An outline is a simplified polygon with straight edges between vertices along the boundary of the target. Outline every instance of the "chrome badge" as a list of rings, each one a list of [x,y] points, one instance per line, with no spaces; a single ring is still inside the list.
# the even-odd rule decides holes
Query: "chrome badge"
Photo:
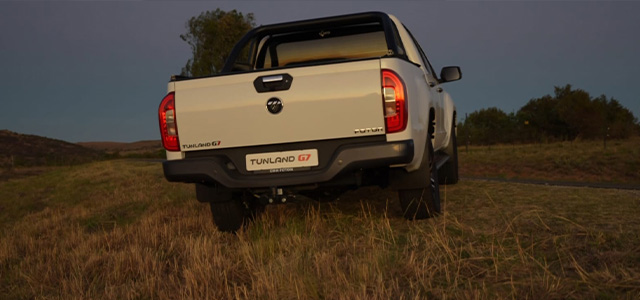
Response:
[[[281,112],[283,108],[283,104],[281,100],[277,98],[270,98],[267,102],[266,106],[268,111],[273,114],[277,114]]]

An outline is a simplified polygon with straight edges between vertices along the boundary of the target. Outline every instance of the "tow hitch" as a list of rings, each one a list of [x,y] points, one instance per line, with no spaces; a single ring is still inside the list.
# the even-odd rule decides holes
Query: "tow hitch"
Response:
[[[266,204],[283,204],[296,198],[296,195],[290,192],[283,190],[283,188],[273,187],[268,192],[261,194],[253,194],[258,198],[261,203]]]

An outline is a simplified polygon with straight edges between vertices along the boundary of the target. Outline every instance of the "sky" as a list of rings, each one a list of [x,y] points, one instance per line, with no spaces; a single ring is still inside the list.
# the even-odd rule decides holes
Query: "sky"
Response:
[[[186,32],[185,25],[189,18],[207,10],[237,10],[244,13],[254,13],[257,25],[369,11],[382,11],[395,15],[410,29],[437,70],[445,66],[459,65],[464,79],[444,85],[453,98],[460,117],[483,108],[497,107],[508,113],[515,112],[531,99],[554,93],[554,87],[568,84],[586,91],[595,97],[603,94],[618,101],[640,118],[640,75],[640,2],[630,1],[371,1],[245,1],[0,1],[0,87],[3,95],[0,99],[0,128],[74,142],[101,141],[127,142],[160,139],[156,110],[165,93],[170,76],[179,72],[191,55],[190,47],[178,36]]]

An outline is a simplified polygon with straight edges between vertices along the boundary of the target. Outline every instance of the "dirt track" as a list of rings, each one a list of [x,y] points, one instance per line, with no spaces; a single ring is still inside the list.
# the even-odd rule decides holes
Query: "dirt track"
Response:
[[[539,185],[556,186],[579,187],[599,188],[608,189],[635,190],[640,190],[640,185],[628,184],[606,183],[575,182],[565,181],[536,180],[532,179],[517,179],[495,178],[473,177],[461,177],[462,180],[487,181],[491,181],[511,183],[534,184]]]

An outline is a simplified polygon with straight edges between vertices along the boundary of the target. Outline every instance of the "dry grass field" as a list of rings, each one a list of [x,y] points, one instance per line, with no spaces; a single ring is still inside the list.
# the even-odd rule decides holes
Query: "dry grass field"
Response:
[[[477,146],[466,147],[459,144],[460,166],[460,173],[465,176],[536,179],[584,182],[598,182],[631,184],[640,185],[640,136],[626,140],[618,140],[608,141],[605,150],[603,141],[587,141],[561,142],[545,144]]]
[[[164,149],[160,140],[149,140],[145,141],[141,141],[129,143],[113,142],[81,142],[76,144],[96,151],[103,152],[110,156],[115,157],[119,156],[125,158],[125,157],[156,158],[164,158]]]
[[[445,214],[432,220],[409,222],[401,218],[396,196],[392,191],[368,188],[349,193],[336,202],[322,204],[303,198],[286,205],[270,206],[264,215],[248,228],[235,235],[217,232],[211,221],[208,206],[196,203],[192,185],[166,183],[158,163],[119,160],[56,168],[44,174],[0,182],[0,294],[2,299],[445,299],[566,299],[639,299],[640,292],[640,191],[552,187],[472,181],[461,181],[458,185],[441,187]]]

